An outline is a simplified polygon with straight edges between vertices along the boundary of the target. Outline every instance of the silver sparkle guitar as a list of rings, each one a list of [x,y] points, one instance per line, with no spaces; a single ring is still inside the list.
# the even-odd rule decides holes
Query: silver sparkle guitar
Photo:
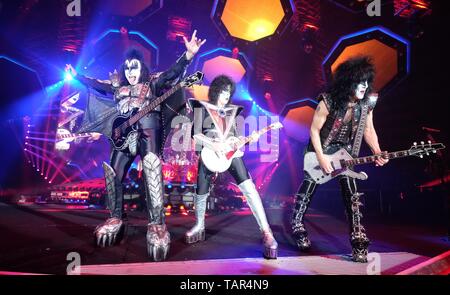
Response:
[[[363,172],[356,172],[352,170],[354,165],[365,164],[375,162],[378,158],[382,157],[386,159],[392,159],[410,156],[417,156],[422,158],[436,152],[438,150],[446,148],[442,143],[431,143],[430,141],[427,143],[421,142],[421,144],[414,143],[410,149],[406,150],[377,155],[368,156],[364,157],[354,158],[343,148],[332,154],[328,155],[329,159],[334,170],[331,174],[326,174],[321,168],[315,152],[307,152],[304,157],[304,169],[312,178],[317,184],[323,184],[340,175],[344,175],[361,180],[366,180],[369,176]]]

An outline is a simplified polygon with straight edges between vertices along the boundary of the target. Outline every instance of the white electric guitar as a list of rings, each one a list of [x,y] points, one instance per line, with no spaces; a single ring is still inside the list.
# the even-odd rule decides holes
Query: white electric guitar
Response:
[[[55,146],[55,149],[61,151],[70,149],[70,143],[76,139],[79,138],[88,138],[92,137],[96,135],[96,133],[90,133],[74,134],[69,131],[69,130],[61,128],[57,128],[57,134]]]
[[[230,166],[233,159],[238,157],[242,157],[244,153],[240,149],[252,140],[253,134],[247,137],[239,138],[232,136],[225,140],[226,148],[224,152],[216,152],[213,147],[214,141],[207,137],[202,134],[194,135],[194,139],[204,144],[201,154],[201,159],[206,167],[213,172],[223,172],[227,170]],[[273,129],[279,129],[283,127],[283,126],[280,122],[276,122],[256,132],[259,136]]]
[[[386,159],[392,159],[410,156],[417,156],[421,158],[425,155],[427,155],[434,153],[438,150],[445,148],[445,146],[441,143],[432,143],[429,141],[426,145],[423,141],[419,146],[415,142],[409,150],[405,150],[378,155],[374,155],[365,157],[353,158],[345,149],[341,149],[334,153],[327,156],[330,157],[331,165],[335,170],[330,174],[326,174],[321,168],[317,159],[315,152],[307,152],[304,157],[304,169],[312,178],[317,184],[323,184],[340,175],[346,175],[355,179],[366,180],[368,177],[366,173],[362,172],[356,172],[350,169],[355,165],[370,163],[375,162],[377,158],[382,157]]]

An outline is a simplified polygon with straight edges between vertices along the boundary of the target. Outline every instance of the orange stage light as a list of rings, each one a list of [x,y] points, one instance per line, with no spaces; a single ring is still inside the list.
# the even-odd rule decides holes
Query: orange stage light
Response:
[[[283,118],[282,122],[284,127],[284,131],[289,137],[294,139],[300,142],[304,143],[308,142],[309,138],[309,132],[315,110],[317,103],[309,99],[303,99],[298,101],[293,102],[286,105],[281,113],[281,115]]]
[[[374,83],[374,92],[383,94],[406,76],[409,73],[410,45],[409,41],[382,27],[378,26],[348,35],[341,37],[324,60],[323,67],[326,78],[330,81],[334,72],[339,65],[350,58],[363,55],[371,58],[375,66],[376,72]]]
[[[229,36],[252,42],[276,34],[282,34],[289,25],[291,19],[294,14],[295,7],[293,1],[289,0],[225,0],[215,0],[211,14],[212,19],[219,31],[225,38]]]
[[[187,95],[186,97],[190,98],[194,98],[198,100],[207,101],[208,101],[208,93],[209,87],[205,85],[193,85],[192,87],[186,88]]]
[[[336,68],[343,62],[352,57],[360,55],[366,55],[372,57],[377,73],[374,83],[374,91],[377,92],[385,86],[398,74],[397,65],[398,63],[397,50],[377,40],[374,39],[346,47],[336,60],[331,67],[333,74]]]
[[[274,34],[278,26],[285,15],[280,0],[248,0],[244,1],[240,0],[228,0],[225,5],[221,19],[230,34],[235,37],[249,41],[254,41]]]
[[[239,83],[244,76],[246,72],[245,68],[238,59],[233,58],[224,56],[218,56],[204,62],[203,66],[202,71],[205,75],[206,80],[210,82],[218,75],[226,75],[232,78],[235,83]]]

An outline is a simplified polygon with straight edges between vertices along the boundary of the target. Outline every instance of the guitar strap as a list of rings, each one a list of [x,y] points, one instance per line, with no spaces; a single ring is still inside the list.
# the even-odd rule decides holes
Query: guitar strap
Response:
[[[367,119],[368,113],[369,104],[367,103],[361,107],[361,115],[358,127],[356,133],[355,138],[352,149],[351,154],[353,157],[357,157],[359,154],[363,136],[364,136],[364,131]]]
[[[147,82],[142,86],[140,94],[138,98],[138,101],[143,104],[145,101],[145,96],[146,96],[148,91],[150,87],[150,82]]]
[[[138,132],[134,132],[128,135],[126,143],[123,147],[128,147],[129,150],[131,155],[134,156],[137,154],[138,138]],[[145,106],[145,98],[150,87],[150,82],[147,82],[142,86],[141,91],[138,100],[141,104],[141,108]],[[148,105],[148,100],[147,103]]]

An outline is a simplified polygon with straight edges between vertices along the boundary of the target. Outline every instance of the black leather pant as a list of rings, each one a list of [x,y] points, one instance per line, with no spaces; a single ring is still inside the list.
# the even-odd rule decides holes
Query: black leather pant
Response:
[[[199,159],[198,167],[197,188],[197,192],[196,190],[197,195],[201,195],[209,193],[210,186],[211,182],[211,178],[214,173],[207,169],[207,168],[203,163],[201,159]],[[229,172],[234,179],[238,185],[248,179],[250,179],[250,176],[246,167],[241,157],[233,159],[230,167],[227,171]]]
[[[139,131],[138,149],[137,153],[142,159],[149,153],[153,153],[157,155],[160,153],[161,133],[161,129],[144,129]],[[118,151],[113,149],[111,154],[110,165],[116,173],[117,180],[122,184],[130,167],[137,155],[133,155],[126,149],[122,151]],[[122,218],[124,209],[123,206],[123,195],[116,195],[116,205],[112,213],[112,217]],[[151,214],[149,210],[149,218],[154,215],[153,219],[162,219],[165,217],[158,214]],[[148,194],[146,197],[148,210],[152,208]]]

